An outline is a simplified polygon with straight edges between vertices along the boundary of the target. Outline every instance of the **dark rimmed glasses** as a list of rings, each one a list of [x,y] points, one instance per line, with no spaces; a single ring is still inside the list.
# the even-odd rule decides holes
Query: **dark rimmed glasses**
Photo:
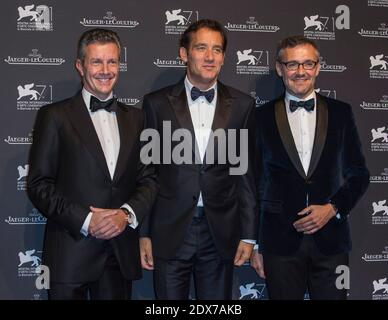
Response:
[[[286,69],[290,71],[294,71],[298,70],[300,65],[302,65],[305,70],[311,70],[315,68],[318,63],[318,61],[308,60],[301,63],[300,63],[296,61],[285,61],[287,62],[281,61],[277,61],[282,64],[286,67]]]

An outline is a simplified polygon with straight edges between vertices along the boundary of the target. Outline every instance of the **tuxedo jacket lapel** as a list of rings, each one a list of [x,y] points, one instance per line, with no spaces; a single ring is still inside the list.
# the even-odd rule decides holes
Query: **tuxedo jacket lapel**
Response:
[[[325,101],[321,96],[317,94],[317,102],[316,109],[317,115],[315,135],[312,153],[307,176],[305,173],[297,151],[287,116],[284,101],[284,96],[276,101],[274,106],[275,110],[275,116],[278,129],[284,146],[294,166],[300,175],[305,179],[309,179],[316,168],[320,158],[325,144],[327,132],[328,120],[328,116],[327,105]]]
[[[177,119],[180,126],[180,128],[184,128],[189,130],[191,135],[192,141],[192,150],[195,157],[196,157],[195,162],[197,163],[201,163],[201,160],[198,158],[200,154],[199,151],[198,146],[196,142],[194,129],[188,104],[187,99],[186,92],[183,79],[175,86],[174,86],[171,92],[167,97],[169,101]]]
[[[317,99],[316,106],[317,117],[315,135],[312,153],[307,178],[310,178],[316,168],[320,158],[326,141],[328,122],[328,108],[326,102],[323,97],[318,94],[316,96]]]
[[[222,83],[218,82],[217,87],[217,100],[215,112],[213,121],[212,126],[212,130],[213,132],[221,127],[223,129],[227,127],[231,110],[231,106],[233,101],[233,99],[226,87]]]
[[[132,127],[130,114],[126,106],[122,105],[116,101],[118,105],[116,115],[120,139],[120,148],[113,179],[114,182],[118,181],[123,172],[127,169],[128,163],[128,158],[134,142],[133,140]]]
[[[287,118],[286,109],[284,101],[284,96],[276,101],[274,105],[275,117],[278,130],[284,147],[291,161],[298,172],[306,180],[306,175],[302,164],[299,157],[290,126]]]
[[[79,93],[75,96],[74,96],[71,102],[71,111],[68,115],[71,122],[75,130],[78,134],[81,140],[92,155],[98,164],[104,174],[110,179],[111,179],[108,167],[107,166],[105,157],[99,140],[92,121],[86,107],[81,93]]]
[[[206,163],[206,156],[208,152],[212,152],[214,160],[213,163],[205,164],[207,166],[211,165],[214,163],[218,163],[217,159],[218,153],[218,148],[225,148],[223,152],[227,152],[226,145],[221,147],[218,143],[218,139],[214,139],[213,135],[217,129],[226,129],[229,121],[230,115],[232,109],[231,107],[234,100],[227,89],[222,83],[218,82],[217,85],[217,99],[215,111],[213,120],[212,125],[211,135],[210,135],[204,158],[204,163]],[[225,130],[226,139],[225,144],[228,140],[227,133]],[[213,143],[209,143],[211,138],[213,139]]]

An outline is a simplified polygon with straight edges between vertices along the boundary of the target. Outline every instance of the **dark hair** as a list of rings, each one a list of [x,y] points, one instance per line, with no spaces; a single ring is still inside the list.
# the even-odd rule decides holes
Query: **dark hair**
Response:
[[[299,45],[305,45],[307,44],[312,46],[317,52],[318,58],[319,56],[319,50],[317,45],[316,42],[305,37],[300,35],[295,35],[297,36],[291,36],[284,39],[279,42],[277,47],[276,54],[276,58],[279,62],[281,59],[282,51],[287,48],[293,48]]]
[[[114,43],[118,46],[119,50],[119,55],[121,50],[121,44],[120,39],[117,33],[111,30],[99,28],[95,28],[87,31],[82,34],[78,42],[77,53],[77,59],[84,60],[85,56],[85,50],[87,46],[93,43],[99,43],[103,44],[110,43]]]
[[[179,43],[180,47],[183,47],[188,51],[190,45],[192,33],[196,33],[199,29],[206,28],[220,33],[221,36],[223,41],[222,48],[223,52],[227,51],[226,50],[227,44],[227,36],[225,31],[223,27],[218,21],[209,19],[201,19],[189,25],[189,26],[184,32],[181,36]]]

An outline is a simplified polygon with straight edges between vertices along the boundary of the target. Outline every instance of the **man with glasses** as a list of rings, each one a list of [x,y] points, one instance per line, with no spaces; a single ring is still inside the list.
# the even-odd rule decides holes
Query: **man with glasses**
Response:
[[[251,264],[260,276],[265,278],[270,299],[303,299],[307,290],[311,299],[346,299],[347,294],[346,290],[336,286],[337,266],[348,266],[348,254],[351,248],[351,243],[347,218],[351,210],[366,190],[369,183],[369,173],[366,167],[359,138],[350,105],[318,94],[314,90],[315,81],[320,71],[319,54],[316,44],[312,41],[301,36],[292,36],[281,41],[277,50],[276,72],[282,77],[286,91],[283,96],[257,109],[256,118],[257,123],[256,163],[260,221],[258,248],[251,256]]]

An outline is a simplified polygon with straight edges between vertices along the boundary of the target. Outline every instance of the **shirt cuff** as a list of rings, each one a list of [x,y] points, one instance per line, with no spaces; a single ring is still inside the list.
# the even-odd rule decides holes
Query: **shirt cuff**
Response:
[[[128,226],[134,229],[137,228],[138,224],[139,224],[135,214],[132,208],[126,203],[121,206],[122,207],[126,209],[130,212],[132,221],[132,223]]]
[[[255,245],[256,244],[256,240],[250,239],[242,239],[242,241],[246,243]]]
[[[89,212],[89,213],[84,222],[80,231],[80,233],[84,235],[86,238],[88,235],[88,230],[89,226],[92,216],[92,212]]]
[[[340,214],[337,206],[330,200],[329,202],[333,207],[336,211],[335,214],[336,219],[339,219],[337,220],[341,219],[341,214]]]

